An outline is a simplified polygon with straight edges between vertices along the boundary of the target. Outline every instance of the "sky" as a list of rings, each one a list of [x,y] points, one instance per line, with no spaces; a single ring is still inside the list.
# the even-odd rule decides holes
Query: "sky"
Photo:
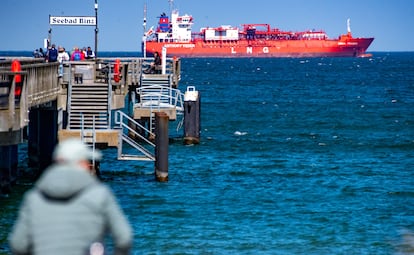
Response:
[[[243,24],[252,23],[269,24],[282,30],[295,31],[302,31],[311,29],[324,30],[330,38],[336,38],[341,34],[346,33],[348,17],[351,21],[351,30],[354,37],[372,37],[376,38],[367,51],[414,51],[414,0],[253,0],[211,0],[207,1],[195,0],[173,0],[172,5],[182,14],[192,15],[194,22],[193,31],[197,31],[202,27],[217,27],[223,25],[239,26]],[[48,32],[51,28],[52,43],[71,49],[75,46],[83,47],[90,46],[94,49],[95,41],[95,26],[49,26],[49,16],[95,16],[94,0],[0,0],[0,51],[17,50],[32,50],[43,46],[44,39],[48,37]],[[157,16],[164,12],[170,14],[170,0],[98,0],[98,51],[140,51],[141,40],[143,32],[144,6],[147,5],[147,28],[157,25]]]

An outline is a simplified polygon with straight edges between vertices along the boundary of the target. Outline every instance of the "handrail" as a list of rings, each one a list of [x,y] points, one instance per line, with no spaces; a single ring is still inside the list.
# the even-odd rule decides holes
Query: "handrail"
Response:
[[[184,103],[183,94],[180,90],[164,86],[158,85],[152,85],[150,86],[140,87],[136,89],[137,94],[138,94],[141,101],[136,104],[143,108],[160,109],[164,107],[169,107],[173,106],[183,112],[184,107]],[[168,105],[165,105],[165,102],[168,102]],[[149,92],[147,90],[155,90]],[[167,89],[167,93],[163,92]]]
[[[124,130],[124,128],[131,132],[150,145],[154,147],[155,147],[155,144],[150,141],[145,137],[140,134],[134,129],[131,128],[128,124],[129,123],[124,123],[125,119],[131,122],[135,125],[142,129],[146,132],[151,136],[155,137],[155,134],[140,124],[123,112],[119,110],[115,112],[115,120],[114,120],[117,125]]]
[[[86,144],[90,144],[91,142],[91,148],[93,152],[93,155],[95,155],[96,145],[96,136],[95,119],[95,115],[93,115],[93,120],[92,129],[86,129],[84,123],[84,115],[82,112],[81,117],[81,141]],[[95,171],[96,161],[95,157],[94,156],[92,159],[92,166]],[[88,135],[87,133],[88,131],[91,132],[91,135]]]
[[[122,141],[126,142],[136,149],[142,153],[149,159],[155,161],[155,156],[142,145],[138,143],[134,140],[124,133],[124,129],[138,137],[148,145],[155,148],[155,144],[150,141],[145,137],[129,126],[125,121],[128,121],[133,124],[139,127],[152,136],[155,137],[155,134],[154,134],[143,126],[138,123],[122,111],[119,110],[115,112],[115,118],[114,122],[121,128],[120,139],[118,149],[118,158],[123,158],[122,149],[123,145]]]

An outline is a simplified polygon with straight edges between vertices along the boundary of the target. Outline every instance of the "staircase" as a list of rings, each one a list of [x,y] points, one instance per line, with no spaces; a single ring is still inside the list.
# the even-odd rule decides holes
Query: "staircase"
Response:
[[[137,132],[137,128],[143,130],[149,134],[154,137],[155,135],[149,130],[148,130],[123,112],[119,110],[115,112],[115,123],[121,131],[121,136],[118,142],[118,160],[132,160],[151,161],[155,161],[155,153],[153,152],[155,148],[155,144],[144,136]],[[124,153],[124,145],[125,143],[137,150],[135,151],[140,153],[128,154]],[[135,128],[132,127],[135,126]]]
[[[108,102],[110,98],[108,94],[108,83],[89,83],[77,84],[75,83],[71,85],[71,90],[68,91],[68,129],[108,129],[110,125],[109,120],[110,116],[110,112],[108,108]]]

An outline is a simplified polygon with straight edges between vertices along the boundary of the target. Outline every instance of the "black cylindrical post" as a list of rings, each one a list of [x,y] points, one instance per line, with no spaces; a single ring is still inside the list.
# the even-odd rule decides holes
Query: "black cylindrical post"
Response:
[[[189,90],[185,93],[184,102],[184,144],[198,144],[200,141],[200,97],[198,92],[194,90]]]
[[[155,172],[155,176],[157,181],[164,182],[168,181],[168,154],[169,136],[168,127],[169,119],[168,115],[164,112],[157,112],[155,115]]]
[[[11,146],[0,146],[0,194],[7,194],[10,192],[11,188]]]

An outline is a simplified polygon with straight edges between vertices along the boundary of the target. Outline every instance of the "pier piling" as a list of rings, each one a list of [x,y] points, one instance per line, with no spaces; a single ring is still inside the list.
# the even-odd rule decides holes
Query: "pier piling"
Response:
[[[17,145],[9,145],[7,146],[0,146],[0,194],[8,194],[11,189],[11,184],[15,182],[17,178],[17,174],[18,158],[17,149],[18,151]]]
[[[53,151],[57,143],[58,137],[58,112],[56,108],[56,100],[48,103],[32,108],[29,114],[30,123],[29,121],[28,152],[29,166],[37,168],[39,170],[38,174],[41,174],[45,168],[51,164]]]
[[[200,140],[200,97],[198,91],[195,90],[195,87],[189,86],[184,96],[184,143],[188,145],[189,144],[199,144]]]
[[[155,152],[155,176],[157,181],[164,182],[168,181],[168,154],[169,136],[168,127],[169,119],[168,115],[164,112],[156,112],[155,115],[155,145],[156,143]]]

